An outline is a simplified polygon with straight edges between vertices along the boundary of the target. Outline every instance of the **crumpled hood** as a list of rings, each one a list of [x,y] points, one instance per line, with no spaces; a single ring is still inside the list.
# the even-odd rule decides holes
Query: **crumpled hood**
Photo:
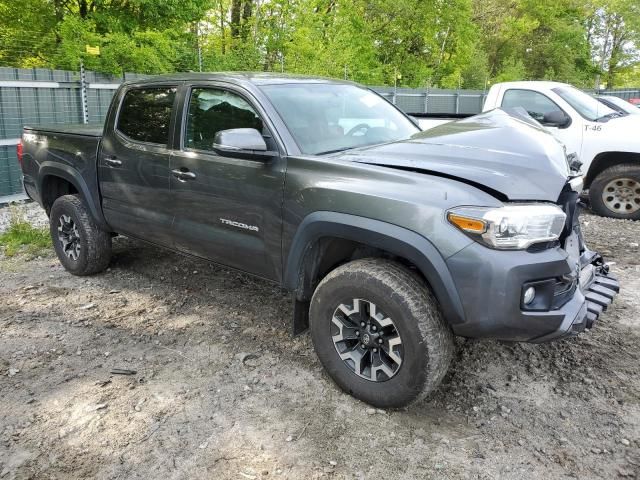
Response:
[[[569,176],[569,171],[563,146],[550,134],[532,122],[506,112],[499,108],[464,120],[448,123],[417,134],[407,140],[347,151],[335,155],[344,160],[397,168],[459,179],[490,191],[498,192],[511,201],[547,201],[556,202]]]

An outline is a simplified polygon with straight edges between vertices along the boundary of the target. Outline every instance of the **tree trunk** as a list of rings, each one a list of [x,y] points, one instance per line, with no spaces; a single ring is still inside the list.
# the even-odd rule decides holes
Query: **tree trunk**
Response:
[[[595,84],[595,90],[600,91],[601,75],[604,72],[605,65],[609,54],[609,44],[611,35],[610,32],[610,18],[611,17],[607,16],[605,22],[605,32],[603,36],[604,40],[600,56],[600,67],[598,72],[596,76]]]
[[[241,0],[232,0],[231,7],[231,36],[238,39],[240,31],[241,13],[241,8],[242,4]]]
[[[616,15],[614,17],[614,24],[612,28],[611,48],[607,68],[607,89],[611,89],[614,88],[615,78],[616,73],[621,60],[621,55],[623,51],[624,44],[626,40],[624,31],[625,27],[623,19]]]
[[[253,10],[253,0],[244,0],[244,3],[242,13],[242,18],[241,35],[243,40],[246,40],[249,30],[249,22],[251,18]]]
[[[219,0],[219,15],[220,17],[219,22],[221,42],[221,52],[223,56],[226,52],[226,38],[224,22],[225,16],[225,11],[223,5],[223,1]]]
[[[78,7],[79,15],[83,20],[87,18],[87,15],[89,11],[88,7],[87,2],[86,0],[78,0]]]
[[[53,4],[54,6],[54,11],[56,20],[55,37],[56,44],[60,44],[62,40],[58,27],[64,18],[64,0],[54,0]]]

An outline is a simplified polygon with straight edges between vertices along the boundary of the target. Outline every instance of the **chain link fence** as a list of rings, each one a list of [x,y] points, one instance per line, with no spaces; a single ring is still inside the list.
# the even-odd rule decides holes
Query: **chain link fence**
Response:
[[[21,173],[17,160],[16,149],[24,125],[61,124],[86,123],[101,124],[104,120],[113,94],[124,78],[86,71],[83,80],[80,72],[40,69],[0,68],[0,199],[22,194]],[[126,74],[125,79],[134,79],[142,76]]]
[[[144,75],[129,74],[119,77],[92,72],[77,72],[43,69],[20,69],[1,67],[0,72],[0,201],[6,201],[10,196],[22,194],[21,174],[16,155],[16,147],[24,125],[89,123],[100,124],[104,121],[112,96],[123,80],[144,78]],[[407,113],[462,114],[473,114],[481,112],[487,91],[477,90],[418,89],[386,87],[371,87]],[[615,95],[627,99],[640,97],[640,89],[619,89],[601,93]]]
[[[372,87],[373,89],[407,113],[426,113],[443,114],[447,113],[464,114],[475,114],[481,112],[487,92],[482,90],[460,90],[438,89],[418,89],[383,87]]]
[[[640,88],[636,89],[623,88],[619,89],[614,89],[597,91],[591,90],[585,90],[589,93],[593,94],[606,95],[610,95],[619,97],[628,101],[632,99],[636,99],[640,98]]]

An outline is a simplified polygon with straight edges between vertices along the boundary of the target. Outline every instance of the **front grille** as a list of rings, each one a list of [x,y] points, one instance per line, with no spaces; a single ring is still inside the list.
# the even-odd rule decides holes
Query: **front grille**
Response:
[[[564,278],[557,280],[554,286],[554,294],[551,307],[553,310],[561,308],[565,304],[570,300],[575,292],[578,283],[577,278]]]
[[[541,252],[557,246],[560,244],[559,242],[554,240],[554,241],[543,242],[530,245],[526,250],[527,252],[532,253]]]

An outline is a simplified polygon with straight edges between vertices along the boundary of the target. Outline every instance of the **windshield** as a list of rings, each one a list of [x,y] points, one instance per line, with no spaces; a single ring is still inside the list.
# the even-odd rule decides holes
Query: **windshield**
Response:
[[[303,153],[308,154],[321,154],[404,139],[420,131],[413,123],[393,106],[376,94],[366,89],[353,85],[327,84],[284,84],[282,85],[267,85],[261,87],[280,115]]]
[[[551,90],[557,94],[577,111],[581,116],[590,121],[594,121],[613,115],[617,115],[617,112],[603,104],[591,96],[573,87],[558,87]]]

